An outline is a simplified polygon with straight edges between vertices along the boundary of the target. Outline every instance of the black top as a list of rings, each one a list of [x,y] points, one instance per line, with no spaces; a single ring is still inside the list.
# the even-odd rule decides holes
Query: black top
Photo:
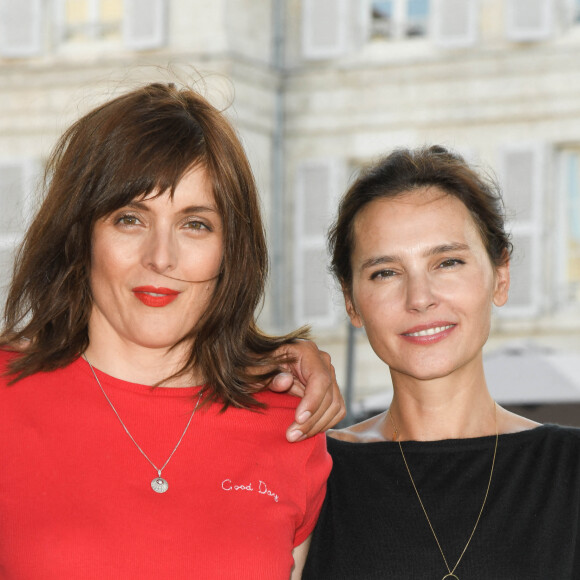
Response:
[[[462,580],[580,580],[580,429],[545,425],[520,433],[500,435],[492,484],[483,514],[472,540],[455,573]],[[350,443],[327,437],[328,447],[334,462],[325,502],[313,538],[303,576],[303,580],[441,580],[447,573],[444,562],[411,484],[397,442]],[[411,472],[449,564],[453,568],[469,537],[484,499],[490,472],[495,440],[493,436],[470,439],[402,443]]]

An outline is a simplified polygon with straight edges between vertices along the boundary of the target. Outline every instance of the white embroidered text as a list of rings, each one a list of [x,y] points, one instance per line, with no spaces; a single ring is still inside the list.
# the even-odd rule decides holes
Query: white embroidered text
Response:
[[[271,490],[265,481],[259,480],[257,487],[254,487],[253,482],[241,483],[233,483],[231,479],[226,479],[221,482],[221,487],[223,491],[249,492],[253,492],[257,491],[260,495],[264,495],[272,497],[276,503],[280,500],[278,494]]]

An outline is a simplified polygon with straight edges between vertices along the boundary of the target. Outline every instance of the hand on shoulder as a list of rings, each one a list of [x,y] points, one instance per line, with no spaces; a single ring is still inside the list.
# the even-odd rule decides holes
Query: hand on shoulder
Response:
[[[295,421],[287,430],[287,439],[291,442],[299,441],[312,436],[337,424],[346,415],[345,406],[336,379],[335,373],[329,356],[326,352],[319,350],[314,342],[307,340],[300,340],[284,346],[280,354],[288,354],[294,358],[296,362],[288,366],[288,372],[282,373],[273,379],[269,388],[278,392],[285,392],[302,398],[296,410]]]

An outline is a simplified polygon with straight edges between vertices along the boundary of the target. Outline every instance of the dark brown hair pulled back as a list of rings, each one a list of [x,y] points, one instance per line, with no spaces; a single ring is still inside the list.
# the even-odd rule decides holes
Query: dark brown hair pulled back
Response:
[[[194,166],[204,166],[212,183],[216,206],[223,220],[224,253],[220,275],[209,308],[195,326],[180,342],[191,340],[192,347],[180,375],[198,367],[205,374],[209,398],[238,406],[252,406],[257,388],[252,383],[268,379],[275,374],[273,366],[282,361],[271,354],[281,345],[303,335],[302,331],[280,337],[268,337],[256,326],[255,313],[262,300],[267,273],[268,257],[256,186],[246,155],[236,133],[223,114],[192,89],[155,83],[122,95],[98,107],[73,124],[61,137],[48,162],[45,174],[45,198],[26,235],[17,256],[12,284],[7,299],[1,345],[14,347],[27,341],[21,355],[13,360],[11,370],[17,379],[42,371],[49,371],[69,364],[88,347],[88,323],[92,305],[91,289],[89,281],[92,233],[96,221],[135,199],[157,192],[173,194],[181,178]],[[268,370],[254,375],[249,369],[254,365]]]
[[[345,194],[340,202],[337,220],[329,231],[329,248],[331,256],[331,270],[345,290],[350,290],[352,283],[351,257],[353,249],[353,227],[356,216],[363,207],[376,199],[393,198],[411,191],[430,186],[439,188],[447,194],[456,197],[466,206],[474,220],[492,264],[496,266],[504,264],[511,257],[512,245],[505,229],[503,204],[499,187],[494,180],[478,173],[468,165],[461,156],[437,145],[414,149],[399,148],[363,171]]]

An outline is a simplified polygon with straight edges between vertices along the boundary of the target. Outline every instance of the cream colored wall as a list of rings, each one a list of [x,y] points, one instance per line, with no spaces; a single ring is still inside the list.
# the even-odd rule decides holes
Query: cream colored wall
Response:
[[[298,50],[300,30],[300,0],[289,0],[288,5],[293,21],[288,27],[288,72],[286,80],[286,190],[293,191],[298,165],[307,158],[337,157],[354,167],[384,154],[394,147],[441,143],[456,149],[486,166],[499,171],[499,152],[504,145],[516,142],[544,142],[553,148],[580,140],[580,25],[565,30],[560,26],[547,41],[517,43],[508,41],[504,33],[502,0],[481,0],[480,38],[471,48],[443,50],[427,39],[392,41],[372,41],[338,59],[305,61]],[[510,321],[495,320],[488,351],[513,340],[532,340],[538,344],[580,352],[580,308],[571,311],[547,312],[539,318]],[[385,367],[372,352],[362,333],[357,337],[357,397],[363,397],[388,385]],[[340,381],[344,383],[346,320],[343,316],[338,328],[313,328],[321,346],[333,354]],[[289,197],[287,216],[292,219],[292,201]],[[290,247],[287,257],[291,271],[292,253]]]
[[[69,124],[93,107],[119,93],[143,83],[158,81],[181,81],[192,85],[229,116],[237,128],[247,149],[264,202],[266,220],[270,208],[272,139],[275,90],[277,79],[269,64],[272,57],[271,2],[265,0],[169,0],[167,43],[158,49],[143,51],[126,50],[123,46],[120,37],[103,41],[79,38],[60,44],[54,41],[54,22],[49,11],[45,25],[47,36],[43,53],[32,58],[0,59],[0,158],[33,158],[44,161],[59,136]],[[105,6],[109,17],[118,7]],[[262,316],[268,322],[270,314],[267,306]]]
[[[293,196],[297,164],[306,158],[337,157],[356,167],[396,146],[440,142],[479,157],[483,162],[496,167],[499,148],[505,143],[523,140],[540,140],[554,144],[580,141],[580,27],[556,35],[552,40],[532,43],[507,42],[502,25],[502,0],[481,0],[481,35],[475,46],[464,49],[441,49],[428,40],[373,41],[342,57],[324,61],[305,61],[301,51],[301,0],[285,0],[285,70],[283,75],[272,66],[274,0],[170,0],[168,44],[160,49],[142,52],[128,51],[119,45],[89,42],[82,46],[48,46],[44,54],[30,59],[0,60],[0,157],[45,157],[61,131],[74,119],[113,94],[141,82],[172,79],[173,74],[194,82],[217,106],[225,108],[240,131],[261,189],[267,223],[272,223],[273,139],[278,91],[282,90],[285,120],[284,158],[285,232],[284,277],[287,285],[293,277],[292,248]],[[510,324],[496,322],[491,348],[513,338],[533,336],[546,343],[570,347],[580,351],[578,324],[569,317],[544,319]],[[388,382],[384,368],[359,336],[359,395],[371,393]],[[322,346],[333,354],[340,381],[344,380],[345,321],[333,329],[314,328]],[[284,288],[286,327],[292,326],[291,290]],[[267,299],[263,322],[269,328],[272,318],[271,301]],[[340,296],[335,297],[338,311],[341,307]]]

